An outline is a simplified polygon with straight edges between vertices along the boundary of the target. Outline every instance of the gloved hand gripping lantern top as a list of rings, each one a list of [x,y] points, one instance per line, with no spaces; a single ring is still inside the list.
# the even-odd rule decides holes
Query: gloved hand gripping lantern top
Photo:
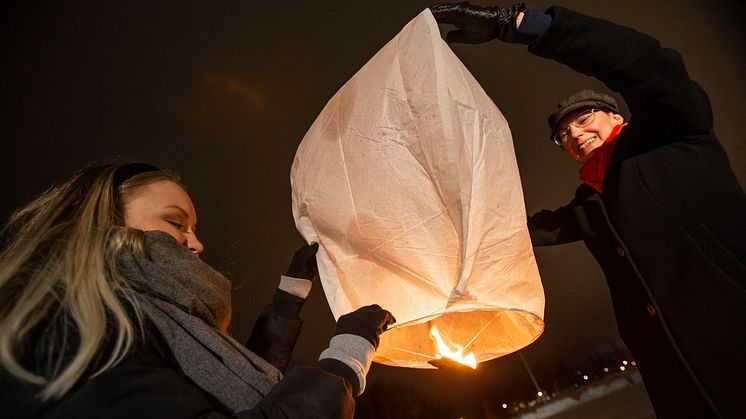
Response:
[[[518,3],[509,8],[493,7],[483,7],[471,5],[468,1],[458,3],[441,3],[431,6],[430,10],[438,23],[452,24],[459,29],[451,31],[446,35],[446,42],[451,43],[465,43],[474,44],[486,42],[496,38],[505,42],[518,43],[518,34],[516,21],[518,14],[526,9],[525,3]]]

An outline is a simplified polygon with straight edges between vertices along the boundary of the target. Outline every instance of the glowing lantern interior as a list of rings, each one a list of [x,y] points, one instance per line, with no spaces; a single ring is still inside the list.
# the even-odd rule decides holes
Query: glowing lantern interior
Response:
[[[441,336],[437,327],[433,326],[431,330],[431,335],[436,341],[438,351],[435,355],[436,360],[444,357],[469,366],[475,370],[477,364],[474,353],[472,352],[464,356],[464,350],[461,346],[447,343]]]
[[[375,361],[394,366],[432,368],[428,362],[437,356],[430,330],[434,327],[481,362],[511,353],[533,342],[543,331],[544,296],[527,229],[523,196],[509,128],[502,114],[444,42],[429,10],[424,11],[407,25],[331,98],[300,144],[292,167],[293,213],[297,227],[307,241],[321,243],[317,256],[322,285],[335,318],[362,306],[376,303],[391,311],[398,321],[395,327],[383,334]]]

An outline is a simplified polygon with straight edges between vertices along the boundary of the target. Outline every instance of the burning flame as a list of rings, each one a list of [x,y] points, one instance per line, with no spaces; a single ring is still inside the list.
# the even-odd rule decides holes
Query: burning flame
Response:
[[[441,337],[437,327],[433,326],[430,333],[436,340],[439,353],[435,354],[436,359],[440,359],[444,357],[469,366],[473,369],[476,369],[476,360],[473,352],[463,357],[463,347],[454,344],[455,350],[452,350]]]

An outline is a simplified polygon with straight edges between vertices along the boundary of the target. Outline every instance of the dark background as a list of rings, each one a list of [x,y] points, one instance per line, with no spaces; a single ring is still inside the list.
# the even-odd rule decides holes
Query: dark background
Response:
[[[2,72],[3,112],[0,139],[1,215],[4,222],[12,210],[91,161],[120,157],[143,160],[180,172],[196,205],[199,218],[199,236],[207,248],[203,258],[234,280],[234,335],[245,339],[262,306],[268,301],[293,252],[303,242],[294,227],[290,204],[289,170],[297,145],[328,99],[401,28],[428,5],[429,1],[163,1],[49,2],[3,3]],[[691,75],[709,94],[714,109],[715,127],[742,185],[746,184],[746,150],[742,130],[746,106],[746,57],[743,1],[561,1],[563,6],[618,22],[650,34],[682,53]],[[528,213],[565,204],[577,187],[577,167],[547,140],[546,117],[557,100],[585,87],[605,90],[600,83],[553,62],[528,54],[525,47],[494,42],[477,46],[452,47],[511,123]],[[591,360],[625,350],[616,330],[605,280],[581,243],[535,250],[546,293],[546,333],[521,353],[537,377],[540,386],[550,388],[565,371],[581,369]],[[506,400],[534,390],[522,360],[515,354],[485,364],[475,373],[406,370],[374,365],[369,377],[371,389],[405,382],[414,393],[465,399],[479,390]],[[304,309],[305,326],[295,354],[295,363],[313,362],[333,334],[334,322],[319,285]],[[541,10],[552,4],[546,0],[530,3]],[[456,396],[445,395],[451,386]]]

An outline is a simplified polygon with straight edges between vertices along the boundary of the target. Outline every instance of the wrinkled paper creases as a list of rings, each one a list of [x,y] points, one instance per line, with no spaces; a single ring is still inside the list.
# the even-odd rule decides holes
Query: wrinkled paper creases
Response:
[[[297,228],[308,242],[320,243],[317,259],[324,291],[335,318],[365,305],[378,304],[392,312],[399,323],[383,335],[375,362],[396,366],[427,368],[437,349],[429,330],[434,325],[454,343],[466,347],[464,352],[475,352],[478,363],[516,351],[536,340],[543,330],[544,296],[526,224],[524,202],[510,131],[505,118],[440,36],[439,28],[427,9],[409,23],[331,98],[300,143],[291,171],[293,213]]]

